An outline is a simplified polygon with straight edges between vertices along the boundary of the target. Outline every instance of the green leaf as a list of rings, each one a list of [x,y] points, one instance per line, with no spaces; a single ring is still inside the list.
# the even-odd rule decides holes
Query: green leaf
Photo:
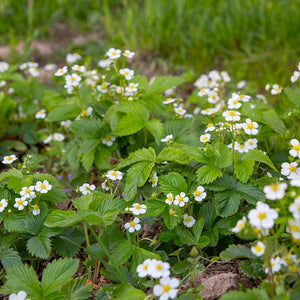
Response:
[[[46,225],[50,227],[57,227],[55,226],[62,227],[67,227],[75,224],[82,221],[83,217],[74,211],[70,210],[64,211],[58,210],[56,210],[49,214],[45,222]]]
[[[181,220],[182,214],[180,214],[180,211],[176,211],[176,215],[170,213],[169,207],[165,207],[165,208],[162,214],[163,219],[164,223],[169,230],[170,230],[174,229]]]
[[[123,240],[114,248],[111,256],[110,259],[113,264],[119,266],[123,264],[127,261],[128,261],[132,254],[132,247],[131,243],[127,240]]]
[[[120,169],[127,166],[137,162],[144,161],[155,162],[156,155],[154,149],[150,147],[148,149],[144,148],[138,150],[134,152],[129,154],[129,156],[125,159],[121,159],[120,163],[118,165],[118,169]]]
[[[300,89],[298,88],[294,88],[294,89],[287,87],[288,88],[284,88],[284,92],[287,96],[286,99],[285,99],[288,105],[288,107],[299,110],[300,108]]]
[[[240,197],[244,199],[250,204],[254,204],[254,206],[257,202],[258,201],[262,201],[265,199],[264,194],[264,193],[260,191],[258,187],[253,185],[247,184],[243,184],[238,182],[236,188],[236,189],[239,193],[242,196]]]
[[[137,189],[138,185],[139,187],[143,186],[149,177],[154,166],[154,162],[144,161],[140,161],[142,162],[135,163],[128,171],[126,177],[126,183],[124,192],[125,194],[125,200],[130,200],[135,196]]]
[[[12,232],[17,232],[21,233],[26,232],[25,222],[26,220],[26,216],[20,215],[9,215],[5,217],[4,222],[4,226],[7,231]]]
[[[111,167],[111,165],[109,161],[109,158],[112,156],[111,151],[105,148],[101,145],[98,145],[94,154],[94,161],[95,165],[98,169],[103,170],[110,169]]]
[[[199,216],[203,218],[204,220],[204,227],[206,230],[210,230],[212,227],[215,220],[217,216],[215,209],[215,203],[214,201],[210,201],[205,203],[204,203],[202,207],[200,208],[200,212]]]
[[[234,169],[234,174],[235,174],[237,179],[244,183],[246,183],[249,179],[253,173],[255,164],[255,161],[252,159],[248,159],[246,160],[235,160]]]
[[[189,164],[192,160],[192,158],[184,153],[182,150],[174,148],[171,145],[170,147],[164,148],[159,154],[157,158],[157,162],[168,161],[174,161],[180,164],[185,164],[183,165]]]
[[[222,177],[223,174],[221,170],[215,167],[213,167],[210,165],[205,165],[197,170],[196,174],[197,176],[197,182],[200,184],[207,184],[212,182],[219,177]]]
[[[200,219],[199,218],[195,224],[194,223],[193,229],[193,233],[197,241],[199,241],[204,225],[204,220],[205,219],[201,218]]]
[[[159,183],[164,194],[167,195],[168,193],[172,193],[175,196],[181,193],[182,192],[187,193],[187,186],[186,181],[182,175],[178,173],[174,172],[172,172],[167,174],[159,177]]]
[[[263,267],[263,263],[261,259],[257,258],[256,259],[250,260],[246,260],[241,262],[240,265],[239,265],[244,274],[249,277],[255,279],[264,279],[262,278],[266,277],[265,268]]]
[[[169,205],[164,202],[164,201],[157,199],[150,199],[146,201],[145,204],[147,207],[146,217],[147,216],[157,216],[164,211],[165,207]]]
[[[214,247],[218,244],[219,238],[219,232],[217,227],[216,226],[212,227],[209,231],[205,231],[203,234],[203,236],[205,236],[209,238],[209,245],[210,247]],[[202,236],[201,238],[203,238]]]
[[[229,176],[228,174],[224,173],[222,178],[218,178],[218,179],[214,181],[214,183],[208,185],[207,187],[209,190],[218,191],[222,191],[228,189],[235,189],[237,184],[233,176]]]
[[[268,165],[271,168],[276,171],[278,171],[277,170],[273,163],[268,156],[261,151],[254,149],[248,152],[241,155],[241,159],[242,161],[250,159],[261,162]]]
[[[76,277],[78,278],[73,278],[71,279],[65,284],[60,288],[61,293],[64,294],[67,299],[78,300],[84,300],[89,299],[93,290],[93,286],[94,285],[90,284],[85,285],[86,281],[85,277],[80,278]]]
[[[197,245],[198,241],[192,234],[192,233],[185,229],[183,229],[179,227],[178,226],[175,230],[176,233],[180,239],[182,243],[190,245]]]
[[[219,220],[216,224],[216,226],[218,229],[220,234],[225,235],[230,235],[232,234],[232,230],[231,230],[236,224],[239,219],[241,219],[241,218],[240,214],[238,214],[234,216],[229,218],[223,218]]]
[[[16,265],[22,264],[21,263],[21,259],[18,253],[14,250],[9,248],[10,249],[6,249],[0,248],[0,259],[1,263],[5,270]]]
[[[65,105],[59,106],[58,107],[54,109],[48,114],[47,119],[50,121],[60,121],[68,119],[73,118],[79,115],[81,111],[81,108],[76,104],[69,104]]]
[[[158,76],[160,77],[156,77],[147,92],[147,95],[156,93],[160,93],[168,89],[176,86],[184,82],[184,81],[182,78],[173,76]]]
[[[32,266],[24,265],[21,264],[7,269],[6,281],[0,291],[0,294],[11,294],[21,290],[26,291],[28,298],[32,300],[40,300],[41,298],[40,284],[37,278],[37,276]]]
[[[105,212],[105,213],[102,217],[102,224],[100,225],[104,226],[108,226],[114,223],[117,218],[119,214],[119,210],[117,209],[113,209],[115,210],[110,210]]]
[[[162,137],[163,131],[163,127],[162,122],[156,119],[150,119],[145,125],[145,126],[150,133],[152,134],[155,139],[156,143],[159,144]]]
[[[71,128],[70,126],[71,131],[75,133],[81,137],[91,139],[98,139],[102,137],[102,128],[103,122],[99,119],[84,119],[80,120],[77,120],[72,123]]]
[[[216,196],[216,209],[219,216],[226,217],[233,215],[238,209],[241,197],[242,196],[238,193],[234,191],[221,191],[223,192],[218,192]]]
[[[195,160],[202,163],[207,163],[207,157],[204,152],[203,149],[198,148],[186,145],[179,144],[177,143],[173,143],[171,147],[177,149],[181,150],[183,153],[189,156]]]
[[[114,298],[112,299],[125,300],[144,300],[146,297],[146,295],[143,291],[136,288],[127,283],[125,283],[123,284],[115,285],[115,289],[112,296]]]
[[[41,285],[43,295],[46,296],[59,289],[61,285],[65,284],[69,278],[73,276],[78,268],[79,262],[77,259],[64,258],[66,259],[53,260],[44,270]]]
[[[48,236],[43,235],[39,234],[41,235],[35,236],[33,237],[28,240],[26,246],[30,254],[39,258],[45,259],[49,257],[51,252],[51,242]]]
[[[197,244],[196,247],[201,249],[209,245],[211,246],[215,246],[212,243],[212,241],[209,236],[206,236],[204,235],[199,238],[201,239],[199,239]]]
[[[64,257],[72,257],[76,256],[80,248],[80,245],[85,241],[85,237],[83,233],[78,229],[74,227],[67,227],[69,228],[65,228],[63,232],[58,236],[54,238],[53,243],[53,247],[58,254]]]
[[[44,200],[52,202],[66,202],[67,200],[67,196],[64,190],[57,188],[52,188],[51,190],[46,193],[41,195],[41,199]]]
[[[257,298],[256,295],[255,295],[250,292],[233,291],[229,291],[220,298],[220,300],[262,300],[265,298]],[[266,300],[268,299],[267,297]]]
[[[225,145],[222,143],[218,143],[220,142],[213,144],[214,154],[216,158],[214,163],[216,168],[222,169],[223,168],[230,166],[232,163],[232,153],[230,149]]]
[[[274,109],[266,111],[260,116],[260,121],[265,124],[272,128],[274,131],[280,134],[284,134],[286,130],[286,128],[282,120],[279,118]]]
[[[193,123],[193,118],[182,118],[184,119],[179,119],[168,121],[164,124],[165,135],[169,135],[171,134],[175,137],[181,134],[187,130]]]
[[[148,89],[148,81],[147,77],[139,75],[137,75],[129,82],[138,83],[139,85],[138,87],[143,89],[146,90]]]
[[[220,253],[220,256],[222,260],[227,261],[233,260],[239,258],[244,258],[253,259],[257,257],[252,253],[250,249],[242,245],[230,245],[226,250]]]

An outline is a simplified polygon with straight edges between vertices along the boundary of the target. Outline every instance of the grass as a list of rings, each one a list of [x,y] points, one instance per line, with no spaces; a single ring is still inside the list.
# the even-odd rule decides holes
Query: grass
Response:
[[[43,39],[49,39],[49,29],[57,23],[66,23],[69,27],[82,32],[103,31],[105,35],[105,42],[100,41],[91,47],[87,46],[80,50],[84,54],[102,53],[109,47],[129,48],[137,52],[149,53],[153,57],[160,57],[167,61],[169,72],[182,72],[189,69],[193,78],[211,69],[226,69],[238,79],[244,79],[260,81],[264,79],[263,86],[267,81],[278,82],[283,85],[289,82],[288,71],[292,72],[299,60],[300,50],[298,42],[300,38],[300,2],[289,0],[204,0],[200,1],[188,0],[146,0],[142,1],[128,0],[81,0],[77,1],[65,0],[47,0],[43,1],[31,0],[26,0],[15,1],[3,0],[0,4],[2,15],[0,22],[1,43],[15,44],[19,40],[38,38]]]

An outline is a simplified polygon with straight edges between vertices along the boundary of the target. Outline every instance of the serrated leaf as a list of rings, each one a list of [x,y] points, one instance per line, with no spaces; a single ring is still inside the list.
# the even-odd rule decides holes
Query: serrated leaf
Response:
[[[258,201],[262,201],[265,199],[264,194],[264,193],[260,191],[258,187],[253,185],[247,184],[243,184],[238,182],[236,188],[236,189],[240,194],[242,198],[246,200],[249,204],[254,204],[254,206],[257,202]]]
[[[115,286],[115,289],[112,295],[114,299],[123,300],[134,300],[132,299],[139,300],[144,300],[146,297],[146,295],[142,290],[135,288],[129,284],[127,283],[123,283],[125,284],[120,284]]]
[[[278,116],[273,108],[272,110],[264,111],[264,112],[260,117],[260,121],[265,124],[269,126],[276,132],[280,134],[284,134],[286,130],[285,124],[283,122]]]
[[[235,174],[237,179],[244,183],[246,183],[249,179],[253,173],[255,164],[255,161],[252,159],[248,159],[246,160],[236,160],[234,166],[234,174]]]
[[[257,298],[256,295],[251,294],[251,292],[232,291],[230,291],[220,297],[220,300],[262,300],[262,298]],[[267,297],[266,300],[268,299]]]
[[[0,291],[1,294],[9,294],[16,293],[16,291],[22,291],[20,290],[26,291],[28,298],[32,300],[41,300],[40,284],[37,278],[37,276],[32,266],[24,265],[21,264],[7,269],[6,281]]]
[[[72,123],[71,128],[70,126],[71,131],[75,133],[81,137],[89,139],[100,139],[102,136],[102,128],[103,122],[99,119],[84,119],[80,120],[77,120]]]
[[[129,201],[130,200],[135,196],[137,189],[137,187],[139,187],[143,186],[149,177],[151,173],[154,166],[154,162],[145,161],[141,161],[136,163],[128,170],[126,177],[126,183],[124,192],[125,194],[125,199]]]
[[[117,265],[119,266],[123,264],[127,261],[128,261],[132,254],[132,246],[129,242],[128,240],[123,240],[114,248],[110,258],[111,262],[115,265]]]
[[[278,171],[277,170],[273,163],[268,156],[261,151],[254,149],[248,152],[241,155],[241,159],[242,161],[250,159],[261,162],[268,165],[271,168],[276,171]]]
[[[202,163],[207,163],[207,157],[204,152],[203,149],[190,146],[186,145],[179,144],[177,143],[173,143],[172,146],[172,148],[178,149],[182,151],[185,154],[189,156],[195,160]]]
[[[210,237],[211,236],[208,236],[204,235],[200,237],[196,246],[197,248],[201,249],[209,245],[211,246],[215,246],[214,245],[211,240]]]
[[[256,259],[250,260],[246,260],[241,262],[240,267],[244,274],[249,277],[255,279],[262,279],[266,276],[265,269],[263,266],[263,263],[261,259],[257,258]]]
[[[10,249],[6,249],[0,248],[0,259],[1,263],[5,270],[13,266],[21,264],[21,259],[18,253],[14,250],[9,248]]]
[[[180,164],[185,164],[183,165],[189,164],[192,160],[192,158],[184,153],[182,150],[174,148],[172,146],[170,147],[164,148],[159,154],[156,160],[158,161],[156,162],[169,161],[174,161]]]
[[[39,258],[45,259],[49,257],[51,252],[51,243],[50,238],[44,235],[39,235],[31,238],[27,241],[26,246],[27,249],[30,254]]]
[[[103,170],[110,169],[111,167],[111,163],[110,165],[109,159],[112,155],[110,150],[104,148],[103,146],[99,145],[98,146],[94,154],[94,161],[95,165],[98,169]]]
[[[191,126],[193,122],[193,118],[182,118],[184,119],[179,119],[168,121],[164,124],[165,135],[169,135],[171,134],[175,137],[181,134],[185,131]]]
[[[147,77],[139,75],[137,75],[129,82],[137,83],[139,84],[139,88],[141,88],[145,90],[148,88],[148,81]]]
[[[57,188],[52,188],[51,190],[44,194],[41,194],[41,199],[44,200],[52,202],[66,202],[67,200],[67,196],[64,190]]]
[[[220,256],[222,260],[227,261],[233,260],[239,258],[244,258],[253,259],[257,257],[252,253],[250,249],[242,245],[230,245],[226,250],[220,253]]]
[[[81,278],[73,278],[71,279],[65,284],[60,288],[60,292],[68,298],[66,299],[79,300],[85,300],[89,298],[90,297],[93,290],[93,286],[94,285],[90,284],[85,285],[86,281],[86,280],[85,276]]]
[[[48,114],[47,119],[50,121],[62,121],[68,119],[73,118],[79,115],[81,111],[81,108],[76,104],[69,104],[65,105],[59,106],[58,107],[54,109]]]
[[[149,94],[160,93],[168,89],[176,86],[184,82],[184,81],[182,78],[173,76],[160,76],[155,78],[147,92],[148,96]]]
[[[238,214],[234,216],[229,218],[223,218],[219,220],[216,224],[216,226],[218,229],[220,234],[225,235],[231,235],[232,233],[232,229],[240,218],[239,214]]]
[[[26,216],[20,215],[8,215],[4,220],[4,226],[7,231],[12,232],[17,232],[21,233],[26,232],[25,221],[26,223]]]
[[[198,219],[196,223],[193,226],[192,231],[193,229],[193,234],[198,242],[201,236],[204,225],[204,219],[202,218],[199,219]]]
[[[288,104],[288,107],[290,107],[294,109],[300,109],[300,89],[298,88],[293,88],[286,87],[288,88],[284,88],[284,93],[288,96],[284,98]]]
[[[156,143],[159,144],[162,137],[163,131],[163,126],[161,122],[159,120],[155,119],[150,119],[145,125],[146,129],[152,134],[155,139]]]
[[[164,175],[159,178],[159,183],[164,194],[167,195],[168,193],[172,193],[174,197],[182,192],[187,193],[187,186],[185,178],[180,174],[175,172],[171,172],[165,175]]]
[[[219,232],[217,227],[215,226],[213,227],[208,231],[206,231],[202,234],[204,235],[200,238],[203,238],[205,236],[209,238],[209,245],[210,247],[214,247],[218,244],[219,240]]]
[[[197,245],[198,241],[192,234],[192,233],[187,230],[185,230],[179,227],[177,227],[175,231],[178,236],[180,239],[182,243],[190,245]]]
[[[215,159],[214,164],[214,166],[219,169],[221,169],[230,166],[232,163],[232,154],[230,150],[227,146],[222,143],[215,143],[213,146]]]
[[[216,196],[216,209],[219,216],[226,217],[233,215],[238,209],[240,202],[241,198],[240,194],[236,192],[231,190],[232,191],[226,191],[218,192]]]
[[[214,181],[214,183],[207,185],[207,187],[209,190],[218,191],[222,191],[228,189],[235,189],[237,184],[233,176],[229,176],[228,174],[224,173],[222,178],[218,178],[218,179]]]
[[[200,212],[199,216],[203,218],[204,220],[204,227],[206,230],[210,230],[212,227],[215,220],[217,216],[215,209],[215,203],[214,201],[210,201],[205,203],[204,203],[202,207],[200,208]]]
[[[75,224],[83,220],[83,217],[74,211],[70,210],[64,211],[58,210],[56,210],[51,213],[48,216],[45,222],[46,225],[50,227],[57,227],[55,226],[62,227],[67,227]]]
[[[150,147],[148,149],[144,148],[138,150],[134,152],[129,154],[129,156],[125,159],[121,159],[120,163],[118,165],[118,169],[120,169],[129,165],[137,162],[144,161],[155,162],[156,155],[154,149]]]
[[[171,230],[175,228],[180,221],[181,223],[182,213],[180,215],[180,211],[176,211],[176,214],[170,214],[170,212],[169,207],[165,207],[165,208],[162,214],[163,219],[164,223],[169,230]]]
[[[161,213],[162,213],[165,208],[168,204],[167,205],[164,201],[157,199],[150,199],[146,201],[145,204],[147,207],[146,216],[157,216]]]
[[[69,278],[73,276],[77,269],[78,269],[79,261],[76,259],[65,258],[65,259],[54,260],[44,269],[42,279],[41,286],[44,297],[59,289],[60,286],[66,283]]]
[[[200,184],[207,184],[211,183],[216,179],[223,176],[223,174],[221,170],[215,167],[213,167],[210,165],[205,165],[197,170],[196,174],[197,176],[197,182]]]

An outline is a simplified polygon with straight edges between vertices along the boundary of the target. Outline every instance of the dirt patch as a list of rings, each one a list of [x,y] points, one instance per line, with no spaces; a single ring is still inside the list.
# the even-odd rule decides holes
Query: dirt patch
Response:
[[[200,293],[203,298],[207,300],[214,300],[218,299],[225,293],[231,290],[239,290],[239,285],[242,284],[246,288],[251,288],[256,287],[260,284],[260,280],[255,280],[248,277],[243,273],[239,267],[239,263],[242,261],[237,260],[232,262],[215,262],[209,266],[206,270],[201,272],[197,275],[196,280],[197,286],[204,286]],[[182,290],[186,290],[194,286],[194,281],[182,286]]]

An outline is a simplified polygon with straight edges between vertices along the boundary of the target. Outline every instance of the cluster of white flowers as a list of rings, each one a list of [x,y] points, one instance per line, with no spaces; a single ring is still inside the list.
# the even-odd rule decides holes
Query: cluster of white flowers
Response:
[[[168,142],[172,140],[173,139],[173,135],[171,134],[169,135],[168,135],[164,138],[161,139],[161,142]]]
[[[26,62],[24,63],[19,66],[20,70],[26,71],[27,73],[33,77],[39,77],[40,73],[38,68],[39,66],[39,64],[35,62]]]
[[[112,136],[107,136],[101,140],[101,142],[109,147],[110,147],[114,144],[113,143],[116,139],[116,137]]]
[[[170,267],[169,263],[154,259],[146,259],[143,263],[137,266],[137,272],[139,277],[142,278],[149,276],[154,279],[160,278],[160,282],[154,286],[153,290],[153,294],[161,300],[175,299],[177,295],[178,291],[177,286],[178,288],[180,281],[176,278],[169,278],[170,272]]]
[[[57,132],[53,134],[51,134],[44,139],[43,143],[46,144],[50,143],[53,140],[60,142],[61,142],[65,139],[64,135],[60,134],[62,133],[57,133]]]
[[[79,191],[84,195],[89,194],[96,189],[96,186],[93,184],[84,183],[83,185],[79,187]]]
[[[43,109],[39,110],[35,115],[35,118],[38,119],[45,119],[46,117],[46,113],[45,109]]]
[[[110,171],[105,175],[108,179],[116,181],[117,180],[122,180],[123,176],[123,173],[119,171],[112,170]]]
[[[17,292],[19,293],[17,294],[14,293],[9,296],[8,300],[31,300],[25,297],[27,297],[27,293],[24,291],[19,291],[21,292]]]
[[[281,87],[277,84],[273,84],[272,86],[269,84],[268,83],[265,87],[266,91],[270,91],[271,94],[274,95],[280,94],[282,91],[282,87]]]

